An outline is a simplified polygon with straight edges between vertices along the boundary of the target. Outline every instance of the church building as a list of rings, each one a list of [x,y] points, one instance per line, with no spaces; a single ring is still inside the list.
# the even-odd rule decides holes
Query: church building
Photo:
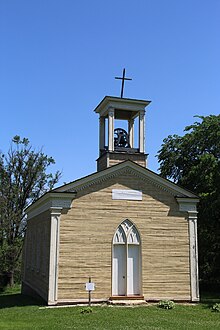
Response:
[[[23,257],[22,293],[41,296],[48,305],[82,302],[88,301],[88,292],[85,287],[90,277],[95,286],[92,292],[92,302],[127,300],[157,301],[164,299],[193,302],[199,301],[197,231],[197,210],[198,196],[161,177],[147,168],[145,148],[145,113],[150,101],[106,96],[94,110],[99,117],[99,157],[97,161],[97,172],[52,190],[45,194],[27,209],[27,229]],[[115,125],[119,121],[127,125],[122,128]]]

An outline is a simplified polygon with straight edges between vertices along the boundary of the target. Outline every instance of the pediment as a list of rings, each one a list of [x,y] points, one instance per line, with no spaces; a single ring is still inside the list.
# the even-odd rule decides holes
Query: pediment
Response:
[[[90,175],[55,189],[54,191],[61,192],[75,192],[83,190],[91,186],[108,180],[114,177],[126,174],[139,178],[144,181],[150,182],[151,184],[155,185],[160,189],[164,190],[174,196],[180,197],[193,198],[197,198],[197,196],[189,191],[180,187],[172,182],[161,177],[157,174],[148,169],[145,168],[129,160],[122,163],[115,165],[104,170],[99,172],[96,172]]]

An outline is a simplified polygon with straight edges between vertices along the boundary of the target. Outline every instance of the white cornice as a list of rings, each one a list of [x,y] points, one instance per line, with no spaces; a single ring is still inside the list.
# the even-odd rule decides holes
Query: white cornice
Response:
[[[150,101],[144,100],[133,99],[114,97],[110,96],[106,96],[99,104],[95,109],[94,111],[104,117],[107,113],[109,108],[113,108],[119,110],[124,110],[128,111],[137,112],[145,109],[146,106],[150,104]]]
[[[75,197],[76,196],[76,192],[48,192],[39,199],[34,203],[28,207],[25,211],[29,219],[39,214],[48,210],[50,210],[54,213],[54,210],[61,210],[64,208],[70,208],[71,206],[72,201]]]
[[[102,182],[126,172],[131,174],[144,180],[150,182],[155,185],[161,189],[165,190],[175,196],[188,198],[192,198],[197,199],[197,196],[190,192],[178,186],[172,182],[165,179],[161,177],[157,174],[129,160],[110,167],[104,170],[99,172],[95,172],[95,173],[83,178],[56,189],[57,192],[64,192],[79,191],[84,189],[92,185]]]
[[[197,217],[197,203],[199,202],[199,198],[185,198],[177,197],[176,199],[179,205],[179,210],[185,212],[183,211],[188,212],[188,213],[190,217]]]

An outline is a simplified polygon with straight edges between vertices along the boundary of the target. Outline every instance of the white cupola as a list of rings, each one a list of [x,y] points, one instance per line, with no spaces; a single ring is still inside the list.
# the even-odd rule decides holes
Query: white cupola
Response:
[[[94,111],[99,114],[99,157],[97,160],[97,170],[99,171],[126,160],[130,160],[135,162],[142,166],[146,167],[145,138],[145,109],[150,103],[150,101],[106,96],[95,109]],[[126,121],[127,123],[127,130],[119,127],[115,127],[115,120]],[[134,129],[138,129],[138,134],[135,135]],[[138,121],[137,125],[134,124],[136,120]],[[135,137],[138,136],[137,141],[135,141]]]

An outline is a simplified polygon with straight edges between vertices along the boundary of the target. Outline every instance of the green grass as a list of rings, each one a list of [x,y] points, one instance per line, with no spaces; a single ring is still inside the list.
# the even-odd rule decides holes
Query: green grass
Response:
[[[205,296],[204,301],[206,302],[196,305],[184,305],[176,304],[174,309],[170,310],[159,309],[156,305],[137,307],[118,307],[102,306],[92,307],[92,313],[81,313],[83,307],[74,307],[47,309],[40,305],[39,301],[23,296],[18,293],[18,287],[14,290],[5,292],[0,295],[0,329],[23,329],[84,329],[94,330],[116,329],[120,330],[135,329],[149,329],[153,330],[170,329],[183,329],[188,330],[192,329],[199,330],[205,329],[210,330],[220,329],[220,313],[212,312],[211,307],[213,304],[212,297]],[[220,302],[219,296],[214,298],[214,302]]]

